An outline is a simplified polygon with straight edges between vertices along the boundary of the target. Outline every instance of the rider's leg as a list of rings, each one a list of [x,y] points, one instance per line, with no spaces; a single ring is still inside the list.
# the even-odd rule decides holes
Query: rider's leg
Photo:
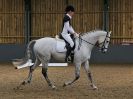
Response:
[[[67,47],[66,57],[65,58],[65,62],[68,62],[69,61],[68,58],[70,56],[72,48],[71,48],[69,44]]]
[[[66,35],[62,34],[62,36],[66,41],[67,42],[71,45],[67,47],[67,49],[65,61],[67,62],[68,56],[70,55],[74,45],[74,43],[72,39],[68,33],[67,35],[65,34]]]
[[[69,34],[62,34],[62,36],[66,41],[66,43],[67,41],[70,45],[72,49],[74,45],[74,43],[72,39]]]

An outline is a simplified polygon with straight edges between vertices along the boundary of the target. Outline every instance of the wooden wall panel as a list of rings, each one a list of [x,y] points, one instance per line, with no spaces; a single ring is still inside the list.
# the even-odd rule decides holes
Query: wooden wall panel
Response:
[[[50,36],[54,37],[55,35],[60,33],[62,28],[62,19],[64,15],[64,10],[67,4],[69,4],[74,5],[75,9],[76,10],[75,15],[72,20],[72,25],[76,32],[84,33],[95,29],[103,29],[103,11],[104,5],[103,0],[31,0],[31,5],[32,11],[31,15],[32,19],[32,33],[31,38],[34,39],[41,38],[46,36]],[[24,0],[0,0],[0,43],[24,43]],[[112,43],[114,44],[118,44],[124,42],[133,42],[133,8],[132,3],[133,5],[133,0],[109,0],[109,28],[112,32]]]
[[[33,24],[32,31],[32,38],[34,39],[47,36],[51,36],[54,37],[55,35],[60,33],[61,32],[62,24],[62,20],[64,12],[65,4],[66,4],[65,0],[38,0],[40,1],[36,0],[33,0],[32,5],[32,20]]]
[[[23,16],[24,18],[24,11],[23,13],[24,7],[23,0],[0,0],[0,43],[23,43],[24,39],[24,21]]]
[[[60,33],[62,28],[62,21],[64,14],[64,10],[67,4],[67,3],[73,5],[75,8],[75,15],[72,20],[72,24],[75,31],[81,33],[90,31],[94,29],[101,29],[103,28],[102,24],[103,20],[103,0],[69,0],[66,2],[67,0],[33,0],[32,5],[32,20],[33,24],[32,33],[32,38],[37,38],[41,37],[50,36],[54,37],[55,35]]]
[[[110,18],[110,30],[112,30],[112,34],[113,38],[112,42],[115,44],[119,44],[125,42],[133,42],[133,10],[132,3],[133,5],[133,0],[110,0],[109,4],[110,4],[109,10]]]

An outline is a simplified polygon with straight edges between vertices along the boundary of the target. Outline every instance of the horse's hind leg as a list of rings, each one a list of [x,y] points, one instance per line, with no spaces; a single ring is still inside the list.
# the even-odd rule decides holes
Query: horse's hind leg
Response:
[[[48,77],[47,71],[48,69],[48,63],[41,63],[43,64],[42,69],[42,73],[47,82],[50,87],[52,87],[52,89],[56,89],[57,88],[53,85]]]
[[[91,87],[94,89],[98,89],[95,85],[93,80],[92,75],[89,68],[89,61],[87,59],[87,61],[83,63],[84,68],[87,74],[88,78],[89,79],[91,83]]]
[[[30,83],[32,78],[32,74],[36,67],[40,65],[41,62],[40,61],[37,57],[36,60],[34,64],[34,65],[29,68],[29,74],[27,79],[27,83]]]
[[[41,62],[40,61],[37,57],[36,60],[34,64],[35,65],[30,66],[29,69],[29,73],[28,78],[21,83],[17,88],[19,88],[23,85],[27,85],[26,84],[31,82],[32,76],[32,74],[36,67],[40,65]]]

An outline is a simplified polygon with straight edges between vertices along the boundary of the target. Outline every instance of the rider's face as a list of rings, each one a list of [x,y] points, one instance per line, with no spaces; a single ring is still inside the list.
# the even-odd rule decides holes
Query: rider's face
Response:
[[[74,14],[74,12],[71,12],[72,17]]]
[[[72,17],[73,16],[75,12],[71,11],[69,11],[68,14]]]

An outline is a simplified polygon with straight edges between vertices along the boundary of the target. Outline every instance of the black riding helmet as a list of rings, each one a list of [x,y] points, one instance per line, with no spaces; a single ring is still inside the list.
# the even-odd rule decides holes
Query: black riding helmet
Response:
[[[75,12],[75,10],[73,6],[72,5],[68,5],[65,10],[66,13],[70,11]]]

